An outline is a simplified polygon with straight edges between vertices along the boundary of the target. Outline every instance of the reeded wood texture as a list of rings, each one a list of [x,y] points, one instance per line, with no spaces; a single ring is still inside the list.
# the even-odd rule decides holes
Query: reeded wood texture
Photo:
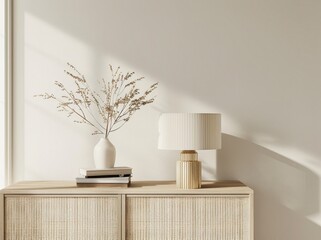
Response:
[[[185,189],[196,189],[201,187],[201,162],[199,161],[177,161],[177,165],[176,172],[177,170],[176,177],[176,183],[178,188]]]
[[[151,239],[156,240],[182,240],[249,240],[251,231],[250,226],[250,201],[249,196],[234,195],[226,196],[194,196],[144,196],[146,197],[136,196],[128,197],[126,203],[126,240],[147,240]]]
[[[115,240],[120,239],[120,203],[120,198],[116,196],[100,197],[83,197],[69,196],[65,197],[61,196],[57,197],[43,196],[21,196],[7,195],[5,198],[5,214],[6,218],[5,227],[5,239],[8,240],[38,240],[56,240],[60,239],[77,240],[87,240],[92,239],[99,240],[106,239]]]

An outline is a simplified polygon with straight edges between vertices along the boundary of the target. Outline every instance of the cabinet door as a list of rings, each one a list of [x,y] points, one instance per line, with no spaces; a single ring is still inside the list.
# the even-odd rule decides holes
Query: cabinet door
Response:
[[[118,196],[48,196],[44,195],[34,196],[23,195],[19,196],[11,195],[5,195],[5,239],[8,240],[32,240],[55,240],[62,239],[75,240],[104,239],[116,240],[121,238],[121,198]]]
[[[250,199],[249,195],[203,195],[194,196],[178,195],[156,196],[150,195],[148,196],[127,196],[126,201],[126,239],[141,240],[147,239],[160,240],[165,240],[169,239],[174,240],[188,239],[203,240],[250,240]]]

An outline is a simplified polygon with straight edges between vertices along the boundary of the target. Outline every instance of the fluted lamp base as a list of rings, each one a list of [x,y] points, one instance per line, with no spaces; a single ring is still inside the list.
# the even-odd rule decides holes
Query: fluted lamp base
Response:
[[[201,188],[201,163],[198,159],[198,155],[196,151],[194,150],[185,150],[181,152],[179,161],[177,161],[176,183],[178,188],[185,189],[194,189]]]

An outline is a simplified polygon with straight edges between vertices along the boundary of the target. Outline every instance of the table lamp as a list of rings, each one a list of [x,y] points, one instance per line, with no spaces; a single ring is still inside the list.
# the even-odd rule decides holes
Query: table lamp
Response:
[[[194,150],[200,150],[221,149],[221,114],[215,113],[165,113],[160,116],[159,123],[159,134],[158,149],[176,150],[181,150],[180,158],[177,162],[176,169],[176,184],[178,188],[187,189],[201,188],[201,163],[198,159],[198,153]]]

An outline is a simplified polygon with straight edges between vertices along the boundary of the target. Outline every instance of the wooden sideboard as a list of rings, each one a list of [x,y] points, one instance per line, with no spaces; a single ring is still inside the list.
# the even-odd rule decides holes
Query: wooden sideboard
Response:
[[[235,181],[202,182],[202,188],[189,190],[177,189],[174,182],[163,181],[133,182],[129,188],[77,188],[75,182],[64,182],[52,181],[38,182],[21,182],[10,186],[0,191],[0,240],[35,240],[39,239],[46,240],[66,239],[71,240],[98,240],[102,239],[119,240],[177,240],[187,239],[208,240],[253,240],[253,191],[242,183]]]

